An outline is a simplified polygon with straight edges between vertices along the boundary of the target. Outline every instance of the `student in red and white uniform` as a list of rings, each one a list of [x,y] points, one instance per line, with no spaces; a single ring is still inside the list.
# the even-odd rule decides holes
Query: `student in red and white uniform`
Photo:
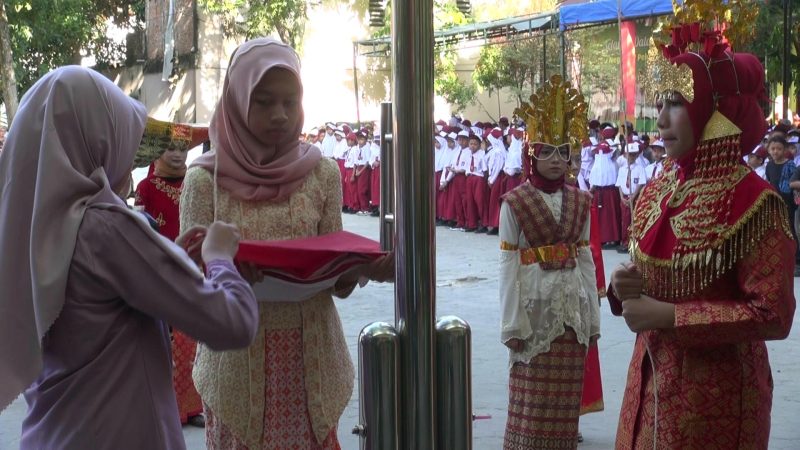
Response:
[[[640,191],[646,184],[646,177],[644,168],[636,161],[641,154],[638,143],[629,143],[627,147],[625,155],[627,159],[626,164],[621,167],[618,173],[618,177],[616,183],[620,196],[620,209],[621,241],[617,251],[621,253],[628,253],[628,248],[629,229],[631,222],[631,201],[635,202],[637,196]]]
[[[351,148],[351,157],[354,167],[353,175],[354,195],[353,207],[359,215],[366,215],[370,214],[370,206],[371,168],[370,162],[372,155],[372,148],[371,143],[367,142],[367,135],[360,131],[357,133],[351,133],[348,137],[348,141],[351,136],[356,137],[357,145]]]
[[[461,150],[456,142],[458,132],[452,131],[452,128],[446,127],[447,133],[445,137],[447,146],[445,151],[444,160],[444,166],[439,183],[439,189],[442,194],[442,208],[440,213],[442,220],[442,225],[455,226],[455,218],[452,206],[452,199],[454,190],[452,189],[451,182],[454,176],[453,167],[453,162],[459,154]]]
[[[487,183],[487,188],[489,193],[486,214],[484,224],[487,228],[487,234],[498,235],[501,197],[505,192],[504,190],[506,175],[503,170],[505,165],[508,153],[503,141],[497,137],[500,133],[499,129],[491,131],[487,138],[491,145],[486,157],[488,174]]]
[[[468,146],[471,153],[469,160],[469,164],[466,171],[466,185],[465,202],[466,224],[465,231],[483,233],[487,231],[485,226],[487,207],[487,196],[488,192],[486,182],[486,174],[487,170],[486,159],[486,153],[481,147],[481,137],[474,134],[470,134]]]
[[[508,148],[508,152],[503,166],[504,178],[502,190],[504,194],[515,188],[523,182],[525,177],[523,170],[522,154],[526,144],[522,141],[524,130],[516,128],[511,133],[511,143]]]
[[[372,216],[376,216],[379,215],[380,200],[381,192],[381,173],[380,166],[381,162],[380,157],[380,134],[374,134],[373,139],[370,143],[371,151],[371,155],[369,163],[371,170],[370,203]],[[367,136],[369,138],[369,130],[363,129]]]
[[[663,171],[663,160],[666,155],[664,145],[664,143],[660,138],[649,145],[654,161],[645,168],[645,172],[646,180],[648,183],[659,176]]]
[[[620,196],[616,183],[619,169],[613,159],[614,155],[613,147],[609,143],[616,145],[613,139],[617,131],[609,126],[600,131],[603,139],[595,148],[595,161],[591,172],[589,176],[590,188],[593,195],[593,207],[597,208],[601,240],[604,246],[616,246],[621,239],[620,214]]]
[[[469,166],[472,154],[468,145],[469,133],[463,130],[457,133],[457,152],[451,161],[446,183],[450,192],[448,198],[451,221],[455,220],[455,226],[450,228],[457,231],[464,231],[466,224],[465,205],[466,183],[466,171]]]
[[[437,187],[435,198],[435,215],[437,225],[442,225],[444,220],[442,214],[444,210],[444,200],[445,196],[443,191],[438,188],[446,164],[448,152],[447,141],[444,137],[448,134],[442,130],[434,138],[433,142],[434,152],[434,182]]]
[[[354,149],[357,143],[357,138],[354,133],[349,133],[343,141],[345,144],[346,149],[343,153],[344,159],[344,165],[346,173],[344,178],[345,184],[344,198],[345,212],[352,213],[358,212],[358,204],[354,174],[355,170]]]

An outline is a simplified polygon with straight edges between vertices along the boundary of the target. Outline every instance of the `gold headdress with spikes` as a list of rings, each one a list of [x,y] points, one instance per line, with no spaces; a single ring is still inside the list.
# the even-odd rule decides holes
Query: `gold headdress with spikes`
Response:
[[[559,146],[569,142],[571,153],[579,153],[583,142],[588,136],[586,125],[588,121],[587,116],[588,107],[583,97],[569,82],[563,81],[559,75],[554,75],[541,87],[530,96],[530,104],[523,102],[521,106],[515,110],[516,114],[526,122],[528,138],[530,142],[541,142]],[[532,146],[529,152],[533,151]]]
[[[208,140],[208,128],[162,121],[148,117],[146,123],[144,132],[134,160],[134,167],[145,167],[157,159],[169,148],[186,150]]]

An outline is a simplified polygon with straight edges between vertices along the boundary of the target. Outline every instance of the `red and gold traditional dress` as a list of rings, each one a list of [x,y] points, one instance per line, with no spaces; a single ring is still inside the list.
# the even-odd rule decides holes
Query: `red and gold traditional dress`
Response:
[[[500,215],[500,296],[502,311],[501,340],[510,347],[509,408],[504,440],[504,450],[553,449],[576,449],[586,353],[591,342],[599,336],[599,310],[595,268],[589,248],[591,199],[589,194],[565,183],[564,177],[554,180],[546,179],[531,165],[530,180],[504,195]],[[527,119],[532,142],[553,142],[557,146],[581,137],[572,135],[585,130],[585,102],[556,75],[536,95],[560,106],[563,120],[550,122],[548,111],[536,111],[525,103],[522,111]],[[569,136],[564,132],[573,118],[580,123],[578,130],[570,129]],[[539,157],[543,145],[535,143],[531,157]]]
[[[160,158],[151,165],[151,170],[148,176],[136,187],[135,206],[143,208],[155,221],[159,228],[159,233],[173,241],[178,237],[180,228],[179,211],[179,202],[186,168],[178,170],[170,169]],[[181,424],[186,424],[189,418],[203,413],[201,400],[192,380],[192,371],[196,348],[196,342],[179,330],[172,327],[173,385],[175,390]],[[144,136],[142,146],[152,148],[158,147],[162,151],[171,147],[178,147],[185,150],[207,138],[206,128],[193,129],[186,125],[171,124],[150,120]]]
[[[664,49],[670,60],[660,60],[665,100],[686,107],[696,142],[695,147],[677,160],[667,160],[663,174],[644,188],[633,216],[634,260],[643,277],[643,294],[674,305],[674,328],[643,331],[637,336],[621,410],[616,443],[616,449],[768,449],[773,384],[765,340],[785,338],[790,330],[795,307],[793,292],[794,245],[783,201],[772,187],[741,163],[742,155],[751,150],[764,134],[765,123],[758,102],[764,91],[764,69],[753,55],[729,52],[716,33],[703,36],[693,27],[677,32],[679,40]],[[681,37],[705,39],[703,52],[689,53]],[[609,291],[612,312],[621,314],[621,302]]]

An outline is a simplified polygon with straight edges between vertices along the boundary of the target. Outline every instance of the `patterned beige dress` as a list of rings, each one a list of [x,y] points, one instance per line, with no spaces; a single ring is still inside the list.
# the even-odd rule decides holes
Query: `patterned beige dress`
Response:
[[[303,302],[260,303],[260,329],[253,346],[241,351],[215,352],[200,343],[193,373],[194,381],[203,401],[207,417],[207,448],[292,449],[339,449],[336,434],[337,423],[352,394],[354,371],[344,337],[340,320],[329,289]],[[237,224],[244,240],[281,240],[314,236],[341,230],[341,182],[337,163],[323,157],[298,190],[283,202],[254,202],[239,200],[218,186],[217,219]],[[197,225],[208,225],[214,220],[213,175],[203,168],[191,168],[186,175],[181,201],[181,230]]]

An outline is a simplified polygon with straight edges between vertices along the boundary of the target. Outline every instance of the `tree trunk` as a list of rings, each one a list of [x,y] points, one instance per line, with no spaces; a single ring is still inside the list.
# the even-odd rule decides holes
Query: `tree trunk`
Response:
[[[10,35],[7,18],[5,10],[5,0],[0,0],[0,86],[2,86],[5,105],[8,122],[9,128],[18,109],[18,97],[11,46]]]

